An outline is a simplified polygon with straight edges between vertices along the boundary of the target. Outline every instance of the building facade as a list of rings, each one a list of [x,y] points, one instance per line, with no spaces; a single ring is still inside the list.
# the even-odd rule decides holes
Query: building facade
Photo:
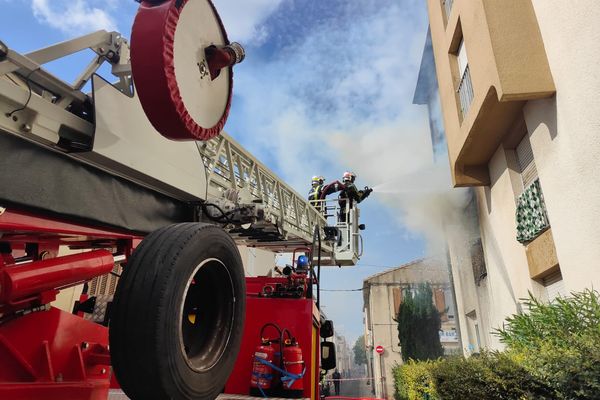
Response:
[[[334,336],[334,341],[336,349],[336,368],[343,378],[347,378],[351,376],[353,368],[353,355],[350,347],[344,335],[337,333]]]
[[[600,255],[598,240],[600,236],[600,186],[596,172],[600,151],[600,77],[597,72],[600,56],[598,51],[600,3],[594,0],[567,2],[560,0],[427,0],[431,39],[452,179],[456,187],[473,187],[486,272],[485,291],[479,290],[477,319],[481,317],[479,334],[487,347],[502,348],[501,342],[490,331],[501,326],[507,316],[522,311],[522,300],[531,293],[540,299],[549,301],[560,295],[600,285],[600,272],[595,268]]]
[[[481,348],[487,347],[487,337],[481,334],[482,331],[490,331],[488,322],[481,310],[486,308],[488,298],[487,273],[480,232],[476,198],[473,188],[463,188],[458,196],[451,196],[455,190],[449,181],[447,190],[442,193],[450,207],[445,207],[452,212],[442,213],[439,223],[439,229],[443,231],[445,239],[445,253],[450,269],[451,282],[457,310],[456,318],[463,354],[468,355],[479,352]],[[433,158],[436,164],[446,165],[448,154],[442,115],[431,35],[432,31],[428,30],[422,56],[413,102],[415,104],[427,107]],[[447,172],[449,177],[450,171],[448,167]]]
[[[394,387],[393,369],[395,365],[402,364],[401,351],[398,336],[398,326],[396,319],[402,300],[403,292],[420,283],[429,283],[433,291],[433,301],[441,315],[442,323],[440,334],[440,340],[446,354],[455,354],[460,351],[459,336],[456,329],[456,313],[449,281],[448,268],[445,262],[433,259],[427,259],[416,261],[369,277],[363,281],[364,318],[367,364],[368,371],[377,398],[393,399]],[[379,346],[383,347],[383,353],[379,354],[375,349]]]

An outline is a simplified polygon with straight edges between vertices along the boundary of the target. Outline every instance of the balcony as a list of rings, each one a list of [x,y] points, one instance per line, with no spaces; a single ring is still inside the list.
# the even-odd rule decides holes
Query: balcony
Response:
[[[491,184],[487,165],[498,148],[511,134],[516,121],[522,114],[522,110],[527,101],[550,97],[556,91],[547,58],[542,37],[531,0],[428,0],[431,33],[453,180],[455,186],[483,186]],[[468,75],[457,62],[457,55],[462,42],[468,51]],[[451,6],[451,15],[446,14]]]
[[[471,104],[473,100],[474,95],[469,66],[467,65],[464,72],[457,91],[460,99],[460,103],[461,115],[463,119],[467,114]]]

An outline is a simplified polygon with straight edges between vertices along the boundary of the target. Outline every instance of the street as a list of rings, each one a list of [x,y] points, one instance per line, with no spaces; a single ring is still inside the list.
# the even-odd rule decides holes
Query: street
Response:
[[[343,380],[340,385],[340,393],[339,397],[348,397],[352,398],[369,397],[373,397],[370,385],[367,385],[367,380],[361,379],[355,380]],[[333,384],[331,385],[332,391],[332,396],[328,397],[330,399],[334,399],[338,397],[334,395],[333,388]]]

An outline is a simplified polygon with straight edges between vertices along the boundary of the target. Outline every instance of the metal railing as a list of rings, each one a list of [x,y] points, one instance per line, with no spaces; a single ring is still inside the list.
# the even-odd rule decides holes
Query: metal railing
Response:
[[[223,131],[219,136],[205,142],[197,142],[207,172],[208,184],[207,190],[208,198],[219,198],[226,189],[239,190],[243,189],[248,191],[254,202],[260,202],[265,205],[265,219],[276,226],[287,240],[273,246],[294,246],[294,238],[298,241],[295,245],[306,245],[311,243],[315,226],[325,227],[326,223],[324,216],[317,210],[309,204],[307,199],[296,192],[279,178],[230,136]],[[323,245],[325,251],[332,251],[328,245]],[[269,243],[263,243],[263,247],[268,247]]]
[[[442,3],[444,7],[446,16],[446,20],[448,20],[450,16],[454,0],[442,0]]]
[[[335,259],[334,265],[355,265],[358,260],[362,255],[363,247],[362,237],[360,233],[359,222],[360,211],[356,204],[349,208],[350,199],[343,199],[331,198],[333,199],[310,200],[310,204],[323,215],[327,222],[327,227],[335,227],[337,231],[337,236],[334,241]],[[331,242],[332,238],[327,236],[333,231],[329,230],[325,233],[325,242]],[[322,265],[332,265],[326,263]],[[339,204],[344,202],[345,205]]]
[[[464,119],[469,109],[474,97],[472,82],[470,74],[470,69],[468,64],[465,69],[462,77],[457,91],[459,95],[460,99],[461,113],[463,119]]]

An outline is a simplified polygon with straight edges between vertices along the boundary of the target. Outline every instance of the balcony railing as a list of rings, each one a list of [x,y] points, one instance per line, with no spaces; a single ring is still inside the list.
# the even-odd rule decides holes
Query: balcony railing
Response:
[[[465,69],[457,91],[459,93],[461,109],[462,118],[464,119],[469,109],[473,99],[474,95],[470,72],[468,64]]]
[[[442,0],[443,5],[445,10],[446,18],[446,20],[448,20],[450,16],[454,0]]]

